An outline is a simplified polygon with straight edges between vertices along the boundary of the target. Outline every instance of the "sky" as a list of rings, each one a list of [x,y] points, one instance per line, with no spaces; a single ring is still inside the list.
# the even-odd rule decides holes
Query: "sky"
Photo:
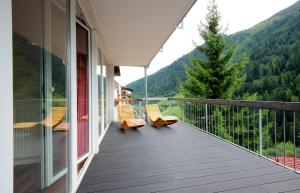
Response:
[[[230,34],[247,29],[264,20],[269,18],[281,10],[295,3],[298,0],[217,0],[218,7],[222,17],[221,24],[224,28],[227,27],[227,34]],[[198,0],[194,5],[186,16],[183,21],[184,28],[175,30],[163,47],[163,52],[159,52],[154,58],[150,64],[150,66],[147,71],[148,75],[152,74],[164,67],[170,65],[173,61],[194,49],[193,40],[199,44],[202,44],[203,42],[198,33],[198,28],[200,21],[204,21],[205,16],[207,12],[206,10],[209,0]],[[144,68],[140,67],[121,67],[121,76],[114,79],[121,85],[124,86],[140,78],[144,77]]]

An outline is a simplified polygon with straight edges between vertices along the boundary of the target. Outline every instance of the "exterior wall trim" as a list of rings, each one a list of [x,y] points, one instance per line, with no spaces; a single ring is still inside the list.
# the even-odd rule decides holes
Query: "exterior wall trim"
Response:
[[[92,139],[91,137],[92,143],[92,152],[96,154],[99,150],[99,149],[97,141],[99,134],[99,128],[98,122],[99,124],[98,99],[98,79],[97,70],[98,54],[99,56],[97,45],[97,34],[95,30],[91,30],[91,92],[92,90],[91,97],[92,104],[91,107],[91,113],[92,111],[91,117],[92,129],[91,134],[92,132]]]
[[[69,169],[68,167],[69,173],[68,192],[75,193],[77,188],[77,68],[76,45],[76,0],[70,0],[70,6],[69,37],[70,37],[69,44],[69,51],[70,63],[68,76],[69,84],[69,111],[70,133],[69,156]]]
[[[101,64],[100,65],[101,76],[100,74],[101,82],[100,88],[101,90],[101,115],[100,119],[101,117],[101,136],[104,132],[104,107],[103,109],[104,105],[104,83],[103,72],[104,56],[102,51],[101,49],[100,55],[101,59],[100,57]],[[100,145],[100,142],[99,143]]]

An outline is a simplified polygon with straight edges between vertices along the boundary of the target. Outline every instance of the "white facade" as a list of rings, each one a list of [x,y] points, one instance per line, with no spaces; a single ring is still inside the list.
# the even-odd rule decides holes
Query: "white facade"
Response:
[[[149,63],[196,0],[169,0],[163,1],[131,0],[127,2],[111,0],[104,1],[84,0],[55,0],[35,1],[41,4],[36,6],[33,1],[11,0],[0,0],[0,21],[1,25],[0,34],[0,89],[5,92],[0,93],[0,115],[1,119],[0,142],[1,163],[0,168],[0,193],[26,192],[26,187],[21,187],[13,178],[14,172],[18,172],[18,167],[28,167],[34,165],[41,182],[28,181],[39,191],[56,185],[57,181],[64,180],[65,192],[75,193],[83,178],[94,156],[99,150],[99,146],[111,122],[114,118],[114,66],[130,65],[137,66],[145,66]],[[87,86],[80,82],[79,68],[81,49],[78,44],[78,34],[88,32],[86,60],[87,68],[86,76]],[[30,83],[20,82],[12,75],[19,74],[26,80],[25,73],[29,73],[28,77],[40,79],[37,81],[33,81],[36,87],[30,96],[21,89],[31,88]],[[79,89],[87,89],[85,101],[87,108],[82,110]],[[57,118],[54,109],[66,110],[60,120],[55,123]],[[24,148],[30,144],[38,148],[35,155],[31,154],[32,148],[28,148],[28,152],[24,152]],[[19,104],[26,103],[27,109],[18,108],[13,109],[17,100]],[[37,101],[36,112],[27,108],[32,108],[29,98],[33,101]],[[24,154],[20,159],[16,160],[16,150]],[[123,10],[117,15],[109,10],[113,7],[117,10]],[[141,15],[140,11],[135,10],[147,7],[147,12]],[[86,150],[80,157],[81,146],[85,146]],[[80,129],[83,123],[87,123],[84,132]],[[66,143],[59,144],[60,138],[64,138]],[[79,117],[79,112],[87,110],[83,116]],[[150,26],[154,35],[147,34]],[[137,20],[127,16],[131,13],[134,17],[138,16]],[[17,9],[25,9],[24,16]],[[84,32],[78,32],[78,25],[82,28]],[[58,76],[60,72],[65,75],[62,79]],[[28,112],[33,112],[31,116],[20,116],[28,114]],[[20,146],[12,146],[20,141]],[[25,6],[32,7],[31,11]],[[120,22],[125,25],[117,26]],[[127,42],[125,45],[119,42]],[[100,76],[97,72],[100,68]],[[35,139],[35,145],[31,140]],[[36,18],[37,24],[33,23]],[[19,174],[15,173],[16,179]],[[81,140],[86,144],[82,145]],[[147,42],[139,41],[143,39]],[[25,72],[21,72],[24,67]]]

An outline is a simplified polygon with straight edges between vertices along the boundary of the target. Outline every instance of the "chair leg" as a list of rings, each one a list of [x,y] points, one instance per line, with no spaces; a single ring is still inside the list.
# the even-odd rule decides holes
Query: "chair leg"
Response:
[[[154,122],[151,124],[156,128],[158,128],[166,125],[166,122],[160,118],[159,118]]]

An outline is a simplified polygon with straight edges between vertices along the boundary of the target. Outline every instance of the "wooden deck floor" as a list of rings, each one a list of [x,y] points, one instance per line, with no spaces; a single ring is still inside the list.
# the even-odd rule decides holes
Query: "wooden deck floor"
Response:
[[[214,192],[247,193],[288,192],[293,193],[300,192],[300,175],[228,143],[191,127],[181,122],[172,126],[156,129],[149,126],[144,127],[137,130],[129,130],[125,132],[120,131],[117,123],[112,123],[101,145],[99,154],[95,156],[78,190],[78,193],[96,192],[131,193],[164,192],[176,192],[185,193],[189,192],[206,193]]]

